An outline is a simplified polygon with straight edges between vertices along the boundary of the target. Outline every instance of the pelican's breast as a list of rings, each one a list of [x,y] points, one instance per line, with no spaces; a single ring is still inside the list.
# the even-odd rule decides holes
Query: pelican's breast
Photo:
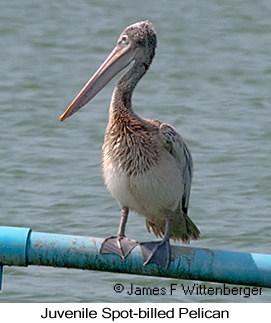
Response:
[[[132,210],[144,216],[153,218],[159,216],[165,215],[165,210],[170,210],[175,211],[179,205],[183,189],[181,173],[175,159],[160,145],[152,145],[146,149],[144,145],[134,143],[130,145],[119,138],[113,145],[109,145],[106,141],[103,148],[103,162],[102,169],[105,185],[121,206],[127,206]]]

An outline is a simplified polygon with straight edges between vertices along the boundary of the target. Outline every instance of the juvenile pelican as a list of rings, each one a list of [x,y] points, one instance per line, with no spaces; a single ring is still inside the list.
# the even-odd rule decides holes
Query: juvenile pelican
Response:
[[[162,241],[153,241],[140,244],[144,260],[144,264],[155,263],[166,269],[171,259],[171,253],[169,239],[180,240],[187,242],[191,239],[198,239],[200,232],[187,214],[189,202],[193,165],[191,155],[182,137],[171,125],[152,119],[148,120],[142,119],[132,110],[131,99],[133,91],[136,85],[148,69],[154,56],[157,41],[155,31],[149,21],[143,21],[129,26],[122,32],[115,48],[101,66],[84,87],[60,118],[60,122],[70,116],[86,104],[118,73],[133,61],[135,61],[131,68],[120,80],[115,88],[110,105],[109,118],[104,141],[102,159],[102,171],[105,184],[117,201],[122,209],[119,230],[117,236],[110,237],[104,240],[100,248],[100,253],[115,253],[125,258],[139,242],[125,237],[125,230],[129,209],[146,217],[146,226],[148,231],[152,230],[156,236],[163,237]]]

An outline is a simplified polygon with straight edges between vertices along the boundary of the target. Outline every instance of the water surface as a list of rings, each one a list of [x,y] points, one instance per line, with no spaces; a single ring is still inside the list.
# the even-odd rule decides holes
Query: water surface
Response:
[[[103,237],[116,232],[120,216],[117,204],[105,188],[100,173],[101,148],[108,115],[108,107],[116,79],[111,82],[88,106],[63,123],[58,123],[58,118],[113,47],[121,31],[130,24],[145,19],[152,21],[158,34],[157,54],[148,73],[137,86],[133,99],[134,108],[141,117],[156,118],[174,125],[188,142],[193,156],[195,167],[189,214],[202,231],[201,239],[190,244],[194,246],[246,252],[270,253],[271,228],[270,221],[271,173],[270,169],[271,133],[270,127],[271,71],[270,51],[271,7],[269,1],[191,1],[187,3],[174,1],[169,5],[165,1],[150,2],[68,1],[64,2],[23,0],[1,3],[0,17],[1,65],[0,92],[1,115],[0,122],[1,131],[0,194],[1,204],[0,225],[31,227],[35,231]],[[34,267],[23,268],[13,267],[4,269],[3,286],[0,301],[5,302],[199,302],[217,301],[237,302],[270,302],[270,291],[264,290],[261,296],[229,296],[219,297],[176,294],[172,296],[130,296],[114,293],[113,287],[116,282],[128,286],[131,282],[140,286],[166,286],[181,281],[100,272]],[[145,229],[144,218],[131,214],[126,235],[141,240],[154,239]],[[182,281],[187,287],[195,282]]]

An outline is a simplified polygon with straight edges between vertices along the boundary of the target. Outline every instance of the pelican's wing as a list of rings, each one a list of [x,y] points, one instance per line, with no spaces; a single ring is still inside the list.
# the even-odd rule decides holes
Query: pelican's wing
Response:
[[[184,140],[180,134],[170,125],[165,123],[161,123],[159,128],[159,132],[165,147],[169,152],[175,159],[182,172],[184,188],[183,196],[181,197],[182,205],[182,210],[186,215],[188,210],[190,194],[192,177],[193,169],[193,164],[192,157],[188,148]]]

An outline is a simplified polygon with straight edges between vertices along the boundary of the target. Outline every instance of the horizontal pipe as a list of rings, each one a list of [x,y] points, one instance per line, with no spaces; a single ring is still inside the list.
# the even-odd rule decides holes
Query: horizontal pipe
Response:
[[[114,254],[100,254],[99,251],[102,239],[79,236],[34,232],[28,229],[22,228],[0,227],[0,265],[15,265],[20,266],[35,265],[85,269],[103,271],[117,272],[131,274],[144,275],[216,282],[265,287],[271,287],[271,255],[206,249],[172,245],[172,259],[168,268],[164,269],[154,264],[143,265],[143,260],[140,246],[135,247],[125,260]],[[25,245],[18,245],[21,243]]]
[[[31,230],[29,228],[15,227],[10,227],[4,226],[6,227],[0,227],[0,264],[4,264],[20,266],[26,266],[27,264],[26,248],[30,234]]]

